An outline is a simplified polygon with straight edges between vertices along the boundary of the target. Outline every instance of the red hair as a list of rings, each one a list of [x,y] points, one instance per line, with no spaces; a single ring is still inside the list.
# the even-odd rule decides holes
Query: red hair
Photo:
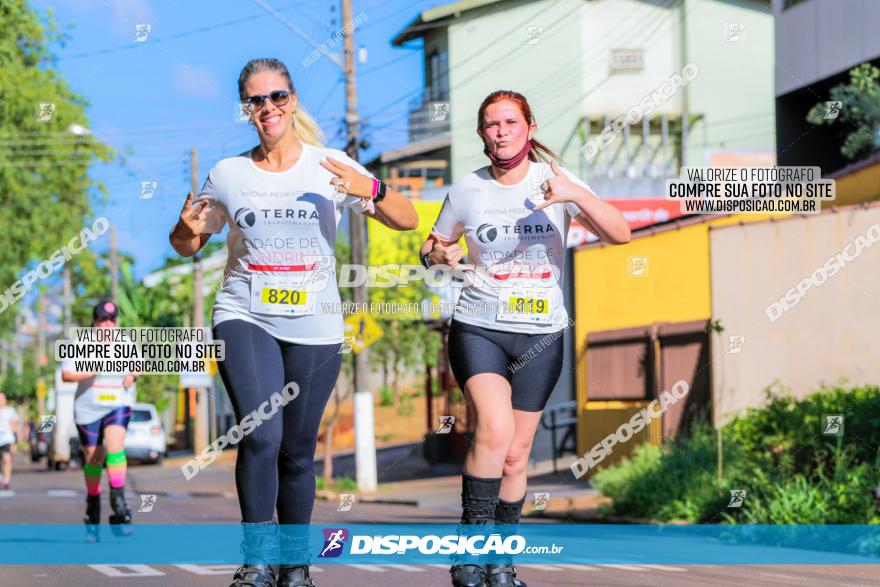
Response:
[[[495,103],[506,100],[515,104],[528,124],[534,123],[535,119],[527,100],[523,95],[517,92],[509,90],[498,90],[488,95],[483,101],[479,108],[478,115],[477,128],[482,130],[485,111],[488,106]],[[528,158],[532,161],[536,162],[540,160],[547,162],[552,158],[561,163],[561,158],[550,149],[534,138],[529,139],[530,147]]]

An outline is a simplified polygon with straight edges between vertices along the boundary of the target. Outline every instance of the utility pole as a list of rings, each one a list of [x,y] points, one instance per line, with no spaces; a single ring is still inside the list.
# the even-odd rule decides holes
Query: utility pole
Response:
[[[201,293],[202,272],[201,261],[201,254],[197,252],[193,257],[193,271],[194,293],[193,318],[193,327],[204,327],[204,322],[203,301]],[[196,148],[191,148],[191,172],[192,190],[193,194],[199,193],[198,178],[198,154]]]
[[[368,363],[367,350],[354,354],[354,382],[356,471],[358,485],[360,492],[374,492],[377,487],[373,400],[372,393],[367,389]],[[346,81],[346,111],[345,120],[348,130],[346,152],[353,160],[358,161],[359,135],[359,121],[357,113],[353,29],[346,33],[347,25],[352,22],[352,0],[342,0],[342,23],[344,59],[341,64],[335,54],[322,52],[325,57],[343,69]],[[363,266],[365,223],[363,216],[350,210],[349,215],[352,264]],[[264,0],[254,0],[255,3],[311,46],[317,49],[322,48],[292,23],[276,11]],[[356,303],[364,305],[367,301],[367,294],[363,286],[354,287],[353,296]]]
[[[72,306],[73,298],[72,294],[71,273],[70,266],[66,263],[63,270],[63,327],[62,338],[66,338],[69,334],[69,330],[72,325]]]
[[[18,336],[20,332],[22,323],[22,318],[20,314],[15,314],[15,327],[12,342],[12,355],[14,359],[14,365],[17,375],[20,376],[23,371],[23,358],[21,345]]]
[[[208,421],[211,416],[208,411],[207,390],[203,388],[197,388],[193,392],[196,396],[196,407],[194,431],[194,451],[198,454],[208,445]],[[192,325],[196,328],[204,328],[204,317],[202,291],[202,269],[200,252],[193,255],[193,296],[194,296]],[[198,179],[198,152],[194,146],[191,150],[191,178],[193,194],[198,194],[199,190]]]
[[[45,312],[46,300],[44,291],[42,285],[38,289],[38,294],[35,324],[36,331],[34,339],[35,344],[34,355],[34,370],[37,375],[38,381],[42,381],[41,375],[43,365],[46,364],[45,348],[45,330],[42,328],[45,321]],[[38,383],[37,392],[37,401],[39,413],[44,415],[45,411],[45,387]]]
[[[364,349],[354,355],[354,394],[356,477],[360,492],[374,492],[377,488],[377,474],[375,441],[373,396],[367,385],[368,369],[368,350]],[[351,0],[342,0],[342,21],[344,36],[344,68],[346,95],[346,109],[345,120],[347,128],[346,153],[355,161],[359,161],[359,122],[357,106],[353,28],[346,25],[353,21]],[[365,219],[363,215],[355,212],[350,207],[349,214],[352,264],[357,267],[365,265],[364,247]],[[362,284],[354,287],[353,298],[356,308],[366,308],[368,299],[366,287]]]
[[[119,261],[117,253],[116,240],[116,234],[115,225],[111,223],[110,230],[110,254],[111,276],[111,297],[114,304],[118,304],[119,276]]]

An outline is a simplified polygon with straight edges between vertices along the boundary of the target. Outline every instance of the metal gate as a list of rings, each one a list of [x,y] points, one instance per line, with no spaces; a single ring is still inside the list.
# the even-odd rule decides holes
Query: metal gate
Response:
[[[662,416],[652,420],[644,429],[624,443],[617,444],[609,455],[593,471],[615,463],[631,455],[635,448],[645,442],[658,445],[665,439],[674,438],[678,431],[688,426],[710,408],[709,393],[709,351],[708,320],[677,323],[661,323],[633,328],[596,332],[588,335],[585,354],[586,400],[582,406],[579,422],[579,453],[587,452],[653,400],[679,380],[685,380],[690,388],[687,396],[669,407]]]

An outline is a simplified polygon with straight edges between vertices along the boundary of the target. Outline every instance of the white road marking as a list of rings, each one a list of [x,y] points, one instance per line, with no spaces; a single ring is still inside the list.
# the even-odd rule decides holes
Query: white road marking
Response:
[[[238,565],[227,564],[205,565],[183,564],[177,564],[173,566],[197,575],[231,575],[237,570]]]
[[[763,573],[763,572],[759,575],[770,577],[782,578],[785,579],[799,581],[803,581],[807,578],[802,577],[784,574],[778,573]]]
[[[15,495],[15,491],[13,490],[0,490],[0,498],[9,497],[14,497]]]
[[[643,564],[639,565],[621,564],[596,564],[592,565],[566,564],[545,565],[537,564],[516,565],[524,571],[560,572],[569,569],[582,572],[600,571],[600,567],[621,571],[644,572],[650,569],[669,572],[688,572],[685,568],[663,565]],[[108,577],[119,578],[159,576],[165,576],[165,573],[148,565],[131,564],[133,565],[113,564],[115,565],[87,565],[93,569]],[[342,566],[375,573],[382,573],[395,570],[411,573],[424,572],[429,568],[448,570],[450,565],[440,564],[410,565],[406,564],[343,564]],[[238,568],[238,564],[176,564],[171,566],[196,575],[230,575]],[[783,578],[798,579],[798,577],[779,574],[761,573],[765,576],[773,576]],[[310,573],[320,573],[325,570],[316,566],[309,566]]]
[[[46,491],[49,497],[78,497],[78,492],[74,490],[64,489],[51,489]]]
[[[632,565],[616,564],[597,564],[596,566],[609,568],[619,570],[626,570],[630,571],[643,572],[647,570],[647,569],[637,567]]]
[[[364,570],[372,572],[385,572],[385,568],[377,568],[378,565],[354,564],[349,564],[344,566],[352,567],[357,569]]]
[[[129,565],[123,565],[117,564],[115,565],[87,565],[91,568],[99,572],[108,577],[136,577],[159,576],[164,576],[165,573],[146,565],[137,564]],[[131,572],[125,572],[121,569],[129,569]]]
[[[640,566],[649,568],[657,570],[673,572],[687,572],[687,569],[678,567],[663,565],[643,564],[638,566]]]
[[[581,571],[599,571],[600,569],[595,568],[591,566],[586,565],[570,564],[558,564],[557,566],[565,568],[570,569]]]

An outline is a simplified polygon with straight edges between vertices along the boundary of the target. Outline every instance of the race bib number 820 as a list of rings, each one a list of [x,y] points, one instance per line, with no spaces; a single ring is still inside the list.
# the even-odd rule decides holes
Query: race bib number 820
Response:
[[[251,311],[256,313],[277,315],[298,316],[310,315],[314,313],[316,292],[309,292],[291,286],[297,285],[284,280],[272,281],[255,276],[252,282],[251,301]]]

